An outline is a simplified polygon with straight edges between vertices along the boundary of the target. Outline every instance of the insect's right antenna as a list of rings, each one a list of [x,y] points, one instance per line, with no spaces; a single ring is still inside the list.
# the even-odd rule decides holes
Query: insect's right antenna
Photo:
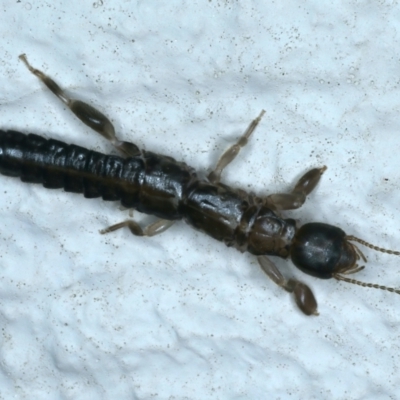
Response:
[[[385,290],[393,293],[400,294],[400,290],[393,288],[380,285],[376,284],[368,283],[353,279],[345,277],[342,275],[338,274],[334,274],[333,277],[338,280],[357,285],[364,287],[374,288],[376,289]]]

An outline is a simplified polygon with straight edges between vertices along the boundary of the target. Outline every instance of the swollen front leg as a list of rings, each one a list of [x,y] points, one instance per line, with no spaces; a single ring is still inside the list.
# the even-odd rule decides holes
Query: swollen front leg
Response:
[[[265,256],[256,257],[262,269],[268,276],[271,280],[284,289],[289,292],[293,293],[295,301],[300,310],[307,316],[312,315],[318,315],[317,308],[317,302],[310,288],[305,284],[301,282],[294,279],[286,280],[282,274],[272,261]]]
[[[276,210],[288,210],[300,208],[304,203],[307,197],[314,189],[318,183],[322,175],[327,168],[325,165],[321,168],[315,168],[309,171],[301,177],[295,186],[291,193],[285,193],[273,194],[267,197],[268,201],[273,205]]]

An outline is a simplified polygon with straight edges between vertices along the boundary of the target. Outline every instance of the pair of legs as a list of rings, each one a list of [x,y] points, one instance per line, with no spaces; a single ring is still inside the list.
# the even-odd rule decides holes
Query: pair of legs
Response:
[[[56,82],[39,70],[32,67],[23,53],[19,58],[24,62],[28,69],[42,81],[81,121],[111,142],[116,149],[125,157],[140,155],[138,147],[132,143],[121,141],[116,137],[115,130],[110,120],[95,108],[79,100],[73,100],[60,88]],[[299,208],[304,204],[306,197],[314,189],[326,167],[312,169],[302,176],[290,193],[268,195],[268,200],[271,207],[277,210],[287,210]],[[276,266],[265,256],[259,256],[258,260],[261,267],[274,282],[286,290],[294,294],[298,307],[306,314],[316,314],[316,303],[311,291],[305,284],[293,279],[286,280]],[[208,176],[208,180],[214,184],[218,184],[223,171],[236,157],[246,144],[265,113],[263,109],[259,116],[253,120],[238,141],[226,150],[219,159],[216,166]],[[101,233],[107,233],[127,226],[133,234],[139,236],[153,236],[162,232],[169,228],[175,221],[159,220],[152,224],[142,228],[134,220],[127,220],[102,230]]]

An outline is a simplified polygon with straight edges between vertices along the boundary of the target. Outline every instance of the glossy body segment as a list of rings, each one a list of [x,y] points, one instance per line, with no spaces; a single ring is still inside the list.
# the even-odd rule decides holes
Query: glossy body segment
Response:
[[[302,226],[297,232],[291,245],[291,257],[293,262],[299,269],[308,274],[324,279],[332,278],[335,273],[341,271],[349,265],[354,265],[358,259],[357,253],[353,245],[347,242],[345,232],[341,229],[328,224],[316,223],[309,223]]]
[[[161,218],[174,219],[182,218],[181,202],[182,194],[196,177],[195,173],[187,167],[183,168],[174,160],[168,157],[155,157],[153,153],[145,153],[139,156],[126,158],[118,156],[103,154],[74,145],[70,145],[54,139],[46,139],[34,134],[27,135],[13,131],[0,131],[0,173],[10,176],[19,177],[23,182],[40,183],[46,188],[53,189],[61,188],[68,192],[81,193],[87,198],[101,197],[107,201],[120,201],[123,206],[129,208],[135,208],[142,212],[153,214]],[[169,171],[167,176],[165,170]]]

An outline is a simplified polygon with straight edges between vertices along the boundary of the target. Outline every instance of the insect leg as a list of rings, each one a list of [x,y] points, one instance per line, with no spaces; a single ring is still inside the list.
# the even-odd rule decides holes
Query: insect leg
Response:
[[[312,192],[318,183],[322,174],[327,169],[326,165],[321,168],[315,168],[309,171],[301,177],[295,186],[291,193],[285,193],[273,194],[267,197],[267,198],[272,204],[276,210],[288,210],[300,208],[304,203],[306,199],[306,196]]]
[[[218,183],[220,180],[221,174],[225,167],[234,160],[240,151],[247,143],[249,138],[253,132],[256,128],[261,119],[265,113],[265,110],[262,110],[258,117],[251,122],[247,129],[244,133],[235,144],[228,148],[222,155],[218,161],[217,165],[213,171],[211,171],[207,178],[212,183]]]
[[[139,148],[135,145],[131,143],[118,140],[115,133],[115,129],[110,120],[102,113],[90,105],[79,100],[74,100],[68,97],[68,96],[55,81],[41,71],[34,68],[30,65],[25,54],[18,56],[24,63],[31,73],[32,73],[42,81],[64,104],[68,106],[73,113],[85,124],[108,140],[125,156],[134,156],[140,154]]]
[[[173,225],[176,222],[173,220],[169,220],[159,219],[153,223],[143,228],[133,220],[127,220],[109,227],[100,231],[101,234],[105,234],[125,227],[128,227],[133,235],[140,236],[150,236],[148,237],[154,236],[163,232]]]
[[[257,258],[260,265],[262,269],[268,276],[271,280],[284,289],[289,292],[294,294],[294,297],[297,305],[304,314],[309,315],[318,315],[317,308],[317,303],[315,298],[310,288],[305,284],[301,282],[294,279],[286,280],[274,263],[265,256],[258,256]]]

